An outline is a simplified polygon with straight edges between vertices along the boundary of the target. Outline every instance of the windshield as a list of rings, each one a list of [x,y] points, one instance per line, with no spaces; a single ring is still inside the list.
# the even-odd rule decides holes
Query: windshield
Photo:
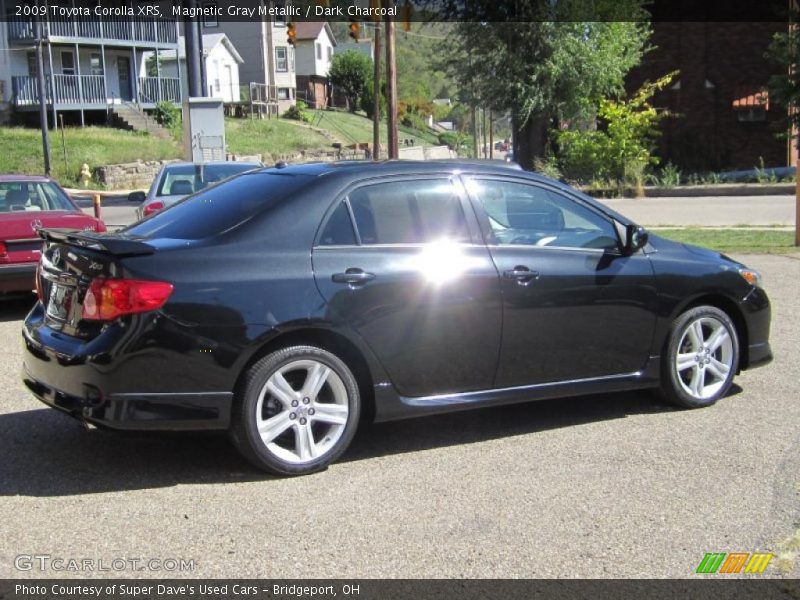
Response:
[[[145,238],[161,238],[195,240],[207,238],[224,232],[240,224],[260,212],[274,205],[295,192],[314,177],[306,175],[270,173],[260,171],[241,175],[181,200],[176,204],[122,230],[125,234]]]
[[[157,189],[156,196],[188,195],[201,190],[213,184],[230,177],[258,167],[260,166],[252,163],[240,163],[232,162],[227,164],[196,165],[190,164],[170,166],[166,167]]]
[[[23,211],[75,211],[76,209],[60,188],[50,182],[0,182],[0,213]]]

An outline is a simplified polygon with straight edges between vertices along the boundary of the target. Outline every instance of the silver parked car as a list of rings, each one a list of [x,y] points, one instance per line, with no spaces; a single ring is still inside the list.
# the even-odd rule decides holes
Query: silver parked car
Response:
[[[178,162],[164,165],[157,175],[146,195],[142,192],[132,192],[128,197],[129,201],[142,203],[137,209],[137,217],[141,219],[170,206],[185,197],[228,178],[246,171],[263,167],[263,164],[256,162],[213,162],[205,163]]]

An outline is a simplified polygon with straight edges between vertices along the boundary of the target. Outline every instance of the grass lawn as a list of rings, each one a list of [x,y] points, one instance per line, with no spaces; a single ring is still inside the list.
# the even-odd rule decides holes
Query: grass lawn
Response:
[[[326,130],[345,145],[356,143],[371,143],[373,139],[373,122],[365,116],[342,111],[312,110],[313,118],[312,125]],[[400,126],[398,127],[401,147],[404,139],[413,139],[413,145],[437,145],[438,141],[435,135],[421,132]],[[382,143],[386,143],[387,137],[386,125],[384,120],[381,127],[380,135]]]
[[[281,155],[310,150],[332,150],[331,143],[325,136],[310,128],[286,119],[245,119],[227,118],[225,122],[226,130],[226,141],[229,152],[236,154],[263,154],[265,164],[270,162]]]
[[[725,253],[779,253],[794,252],[800,249],[794,245],[794,231],[768,230],[729,229],[687,228],[685,229],[654,229],[653,233],[657,235],[677,241],[701,246]]]
[[[63,185],[69,187],[77,185],[81,167],[85,162],[92,169],[102,165],[133,162],[137,160],[159,160],[179,157],[181,152],[179,143],[171,139],[162,139],[143,134],[102,127],[66,127],[65,134],[67,160],[65,168],[61,131],[50,131],[52,175]],[[37,129],[0,127],[0,173],[41,174],[44,170],[41,132]]]

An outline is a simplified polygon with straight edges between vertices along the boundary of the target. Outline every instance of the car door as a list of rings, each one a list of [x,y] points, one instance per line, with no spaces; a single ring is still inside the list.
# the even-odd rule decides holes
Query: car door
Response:
[[[642,251],[626,257],[621,251],[617,228],[611,218],[573,196],[552,187],[527,180],[506,178],[472,177],[465,180],[467,190],[475,205],[485,238],[501,278],[504,311],[502,344],[495,386],[500,388],[634,373],[643,367],[648,359],[655,326],[655,281],[649,259]]]
[[[355,187],[333,205],[321,228],[313,253],[313,266],[318,287],[328,304],[329,320],[344,322],[358,333],[379,359],[399,394],[416,397],[491,388],[496,369],[501,333],[501,303],[498,272],[481,237],[474,211],[466,202],[461,184],[446,177],[427,176],[423,178],[374,180]]]

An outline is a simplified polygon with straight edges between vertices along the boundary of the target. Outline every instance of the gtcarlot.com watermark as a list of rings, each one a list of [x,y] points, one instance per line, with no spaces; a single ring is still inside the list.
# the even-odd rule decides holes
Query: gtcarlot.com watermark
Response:
[[[65,572],[122,572],[126,571],[143,572],[151,571],[158,572],[193,572],[196,565],[194,559],[190,559],[170,557],[158,558],[126,557],[99,558],[54,556],[49,554],[20,554],[15,557],[14,566],[18,571]]]

